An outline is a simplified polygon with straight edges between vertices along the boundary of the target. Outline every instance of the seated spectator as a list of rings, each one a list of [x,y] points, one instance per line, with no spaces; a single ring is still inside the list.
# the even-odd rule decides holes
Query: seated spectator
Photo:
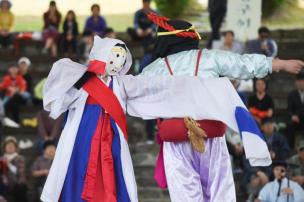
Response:
[[[94,35],[98,35],[102,37],[104,36],[105,32],[107,26],[106,21],[104,17],[100,15],[100,7],[98,4],[94,4],[91,6],[91,10],[92,14],[89,18],[87,18],[84,29],[84,32],[89,31],[93,33]]]
[[[105,29],[105,37],[110,38],[111,38],[115,39],[116,37],[116,33],[113,28],[109,27]]]
[[[268,117],[272,117],[273,113],[274,105],[272,98],[266,93],[266,81],[263,79],[257,79],[255,82],[255,94],[250,97],[249,96],[248,105],[249,110],[258,123],[261,123],[261,120]]]
[[[48,112],[44,110],[40,110],[37,115],[38,123],[38,134],[40,138],[38,147],[39,145],[41,147],[45,141],[50,140],[57,142],[59,138],[63,125],[63,115],[62,115],[55,120],[49,117],[49,112]]]
[[[234,36],[234,32],[230,30],[228,31],[226,31],[223,35],[223,39],[219,45],[218,49],[223,50],[229,51],[235,53],[241,54],[243,51],[243,47],[240,41],[235,40]]]
[[[74,11],[70,10],[69,10],[64,21],[63,26],[63,37],[62,41],[63,51],[65,53],[72,53],[72,54],[76,53],[77,42],[77,38],[79,34],[78,27],[78,25]]]
[[[0,84],[0,90],[4,92],[4,96],[3,103],[6,109],[6,112],[11,113],[11,117],[15,122],[19,122],[19,108],[18,106],[23,103],[23,101],[28,99],[30,95],[26,92],[27,88],[26,82],[22,76],[18,74],[18,70],[17,66],[11,64],[8,70],[8,74],[4,76],[1,83]]]
[[[289,155],[289,147],[286,138],[281,134],[277,132],[275,132],[274,123],[273,119],[271,118],[264,118],[262,121],[261,125],[261,129],[263,133],[265,136],[269,151],[270,151],[271,157],[273,161],[286,161]]]
[[[270,30],[266,27],[260,27],[258,31],[258,39],[249,41],[247,43],[246,52],[250,53],[263,54],[268,57],[273,57],[273,58],[277,56],[278,50],[276,42],[272,39],[270,37]]]
[[[61,15],[59,11],[57,10],[56,3],[55,1],[51,1],[49,5],[49,7],[48,11],[43,14],[44,25],[43,28],[43,38],[45,42],[45,46],[42,52],[42,53],[46,54],[50,49],[52,57],[57,57],[58,50],[57,45],[60,35],[58,30],[61,19]]]
[[[295,181],[301,185],[303,188],[304,186],[304,141],[301,141],[297,149],[297,151],[298,153],[290,158],[288,161],[288,164],[289,162],[291,169],[290,167],[292,177],[291,179]]]
[[[295,182],[287,178],[287,163],[285,162],[274,162],[272,168],[273,166],[273,174],[275,179],[264,186],[260,192],[258,197],[258,201],[263,202],[300,202],[304,201],[304,190]]]
[[[18,61],[19,73],[24,79],[26,81],[27,89],[28,94],[29,98],[32,96],[33,92],[33,80],[31,76],[28,71],[31,64],[31,61],[26,57],[21,57]],[[28,102],[31,100],[29,99],[30,100],[25,100]]]
[[[296,131],[302,130],[303,133],[304,131],[304,74],[303,72],[299,74],[296,77],[295,83],[296,89],[289,93],[288,98],[288,110],[290,117],[290,122],[289,122],[287,127],[286,134],[289,144],[291,148],[294,148]]]
[[[146,14],[150,12],[155,12],[155,11],[151,9],[150,4],[151,4],[151,0],[143,0],[143,7],[135,13],[134,20],[134,28],[129,28],[128,31],[129,35],[135,40],[139,40],[141,41],[144,48],[148,47],[150,45],[149,44],[153,43],[153,37],[155,30],[155,25],[148,19]]]
[[[18,144],[16,138],[12,137],[13,136],[8,136],[4,141],[3,145],[4,159],[6,160],[8,167],[8,189],[6,193],[6,198],[10,201],[21,202],[19,201],[26,202],[27,200],[27,188],[26,183],[25,166],[25,162],[24,157],[19,154],[18,151]]]
[[[87,65],[88,61],[89,54],[92,48],[94,39],[94,34],[90,31],[85,31],[82,35],[82,39],[79,44],[77,54],[80,59],[80,62]]]
[[[1,0],[0,3],[0,45],[5,48],[9,47],[12,43],[12,36],[11,32],[13,27],[14,21],[14,16],[10,9],[12,5],[10,1],[8,0]]]
[[[49,172],[53,159],[54,159],[56,147],[54,142],[49,140],[45,142],[43,146],[43,154],[37,158],[33,164],[32,169],[32,176],[34,177],[35,181],[35,187],[37,188],[38,196],[40,196],[42,192],[43,187]]]

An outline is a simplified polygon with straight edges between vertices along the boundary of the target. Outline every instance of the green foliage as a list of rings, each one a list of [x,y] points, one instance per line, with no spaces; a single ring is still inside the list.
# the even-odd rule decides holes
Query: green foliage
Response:
[[[170,18],[177,18],[183,15],[189,4],[189,0],[154,0],[158,9],[159,9],[160,13],[161,14],[166,16]]]
[[[270,16],[277,10],[283,6],[283,5],[289,1],[291,0],[262,0],[262,8],[263,18],[266,18]]]

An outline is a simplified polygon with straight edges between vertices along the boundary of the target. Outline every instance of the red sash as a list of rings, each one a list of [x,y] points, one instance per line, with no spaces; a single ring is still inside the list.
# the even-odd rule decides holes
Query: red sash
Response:
[[[95,76],[91,78],[83,85],[83,89],[98,102],[117,124],[122,131],[126,140],[127,140],[127,127],[126,116],[117,98],[114,94],[112,90],[105,85],[97,76]]]

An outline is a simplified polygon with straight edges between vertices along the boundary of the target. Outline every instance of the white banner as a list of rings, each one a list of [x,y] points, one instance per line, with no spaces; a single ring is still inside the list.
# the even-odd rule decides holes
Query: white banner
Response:
[[[227,13],[227,29],[229,30],[233,30],[237,39],[241,41],[247,41],[245,40],[255,39],[257,36],[258,29],[261,25],[261,14],[262,14],[261,10],[262,6],[261,4],[261,0],[228,0]]]

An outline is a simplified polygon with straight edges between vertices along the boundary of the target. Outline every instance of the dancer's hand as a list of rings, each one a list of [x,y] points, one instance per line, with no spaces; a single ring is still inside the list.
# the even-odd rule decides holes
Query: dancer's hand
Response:
[[[304,66],[304,62],[300,60],[288,60],[274,59],[272,63],[272,67],[273,71],[280,72],[278,71],[282,70],[289,73],[296,74],[300,73],[300,72]]]

